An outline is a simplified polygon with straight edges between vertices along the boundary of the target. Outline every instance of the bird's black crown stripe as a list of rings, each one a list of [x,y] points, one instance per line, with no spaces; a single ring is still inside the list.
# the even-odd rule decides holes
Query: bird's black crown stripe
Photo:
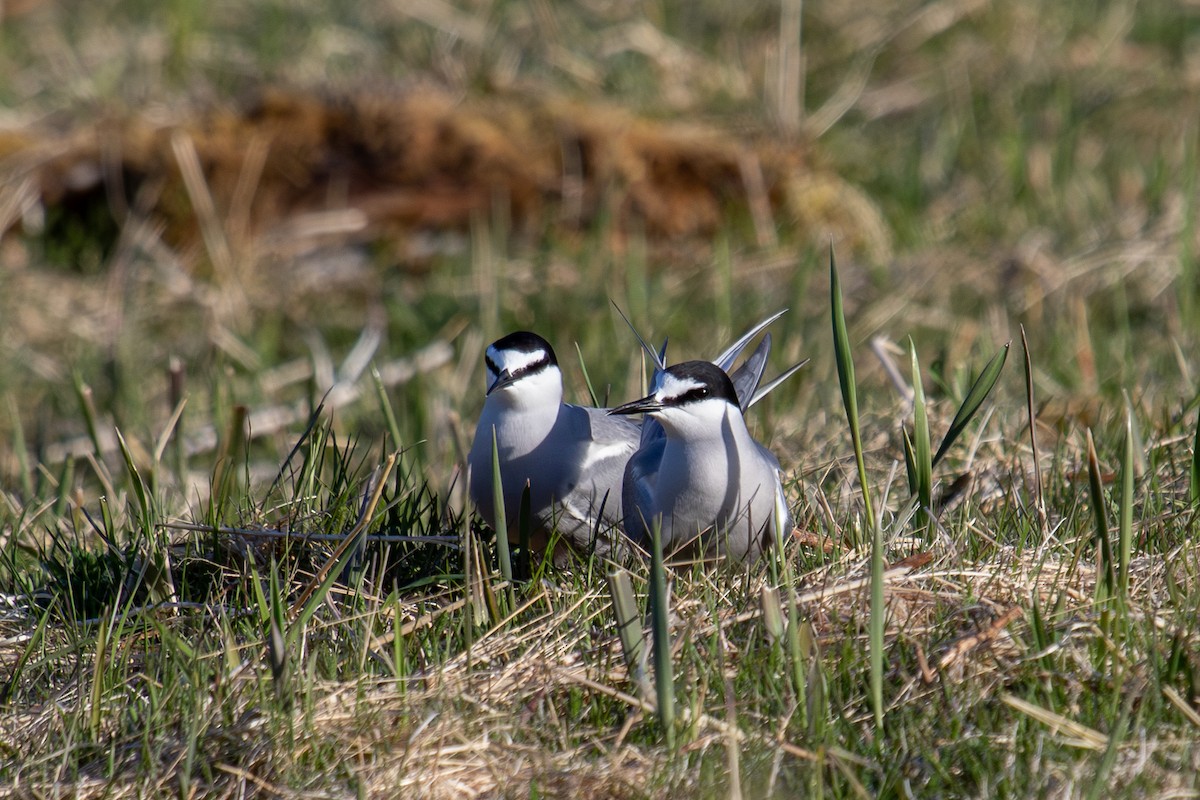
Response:
[[[729,377],[722,369],[708,361],[688,361],[668,367],[666,373],[680,380],[689,380],[700,385],[669,401],[673,405],[677,405],[700,400],[710,397],[718,397],[736,405],[738,401],[734,387]]]
[[[534,333],[527,331],[516,331],[505,336],[493,343],[491,347],[497,350],[507,350],[525,353],[532,353],[540,350],[547,354],[549,363],[557,365],[556,358],[552,347],[545,339]]]

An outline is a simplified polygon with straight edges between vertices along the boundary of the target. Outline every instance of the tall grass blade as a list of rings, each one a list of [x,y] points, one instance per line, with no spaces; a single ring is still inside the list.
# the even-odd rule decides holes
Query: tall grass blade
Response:
[[[1125,438],[1121,472],[1121,487],[1119,499],[1118,538],[1118,589],[1120,598],[1123,602],[1128,600],[1129,580],[1129,568],[1132,551],[1132,523],[1134,496],[1134,481],[1136,466],[1135,448],[1136,442],[1132,409],[1127,406],[1125,418]]]
[[[98,415],[95,406],[93,394],[91,387],[84,383],[82,376],[77,371],[74,375],[74,388],[85,422],[89,438],[92,444],[94,454],[98,459],[102,456],[103,448],[99,433]]]
[[[156,531],[152,498],[124,438],[119,429],[115,429],[115,434],[138,505],[138,513],[146,543],[145,562],[143,580],[152,600],[157,603],[174,602],[177,597],[171,570],[169,549],[160,542]]]
[[[262,496],[260,503],[265,504],[282,484],[296,455],[301,452],[306,442],[308,443],[298,477],[295,481],[296,493],[306,497],[316,482],[319,459],[313,457],[315,453],[322,452],[325,447],[330,421],[326,417],[326,425],[321,425],[324,404],[322,401],[311,411],[305,428],[281,464],[272,483]],[[224,458],[224,446],[218,456],[218,461]]]
[[[902,429],[902,445],[905,462],[906,474],[910,495],[916,496],[918,492],[918,481],[916,459],[912,440],[907,430]]]
[[[797,631],[797,639],[803,655],[809,664],[805,677],[805,695],[807,700],[805,707],[808,731],[818,740],[823,736],[829,716],[827,689],[824,671],[816,634],[810,621],[804,621]]]
[[[871,566],[871,590],[869,620],[869,661],[871,704],[876,730],[882,735],[884,722],[883,685],[883,659],[885,615],[883,534],[881,526],[877,524],[872,527]]]
[[[1184,199],[1184,208],[1181,215],[1182,225],[1178,235],[1180,275],[1175,283],[1181,318],[1187,329],[1195,330],[1197,305],[1197,260],[1195,250],[1196,185],[1198,154],[1197,137],[1193,129],[1189,135],[1184,136],[1184,162],[1180,171],[1181,178],[1180,197]]]
[[[628,673],[642,698],[648,700],[652,695],[646,671],[646,658],[644,633],[640,616],[628,572],[622,568],[616,567],[606,576],[614,615]]]
[[[1115,590],[1115,582],[1114,565],[1108,531],[1108,520],[1101,473],[1090,428],[1086,435],[1088,472],[1090,496],[1094,520],[1094,532],[1097,549],[1098,564],[1097,599],[1102,601],[1112,597]]]
[[[501,575],[508,584],[510,594],[513,590],[513,575],[506,513],[496,431],[493,426],[492,433],[492,483],[494,507],[495,535],[497,553]]]
[[[578,343],[579,342],[575,342],[575,346],[579,360],[580,366],[588,393],[591,405],[594,407],[600,407],[601,405],[589,375],[583,355]]]
[[[776,645],[782,640],[785,630],[782,607],[778,591],[774,586],[763,585],[760,598],[762,613],[763,626],[771,642]]]
[[[12,668],[11,672],[0,691],[0,707],[5,706],[13,696],[15,690],[20,681],[21,674],[32,653],[41,645],[52,608],[48,608],[41,614],[34,631],[30,634],[25,646]]]
[[[171,414],[156,440],[151,462],[157,470],[158,465],[162,463],[167,446],[173,441],[178,441],[178,426],[180,425],[187,402],[187,398],[183,398],[176,404],[172,408]],[[183,475],[181,470],[175,469],[177,475]]]
[[[370,370],[373,383],[380,408],[383,414],[387,430],[392,440],[394,449],[400,449],[402,440],[399,426],[393,406],[388,396],[386,387],[378,368],[372,363]]]
[[[16,458],[19,471],[19,479],[24,498],[29,499],[33,497],[35,491],[29,454],[16,398],[11,394],[7,396],[13,433],[13,453]]]
[[[1113,726],[1103,755],[1093,777],[1092,783],[1086,795],[1087,800],[1098,800],[1112,791],[1111,775],[1120,752],[1120,748],[1128,735],[1130,718],[1133,713],[1133,705],[1140,693],[1131,691],[1126,693],[1117,720]]]
[[[292,622],[287,628],[286,638],[289,649],[295,646],[304,627],[328,594],[333,585],[342,575],[347,567],[358,554],[358,545],[369,527],[395,464],[399,457],[399,453],[392,453],[388,457],[368,499],[363,505],[359,518],[334,551],[309,582],[291,607]]]
[[[120,451],[138,503],[138,510],[143,520],[143,524],[149,524],[151,509],[146,485],[141,476],[126,442],[119,429],[115,429],[115,433]]]
[[[110,621],[109,615],[105,614],[100,617],[95,643],[95,654],[94,658],[89,710],[89,733],[92,741],[96,743],[99,739],[102,717],[102,703],[107,665],[107,656]]]
[[[1036,409],[1034,397],[1033,371],[1030,351],[1024,327],[1020,325],[1026,393],[1026,408],[1028,420],[1033,468],[1035,497],[1034,502],[1041,534],[1044,539],[1048,531],[1048,516],[1046,508],[1043,477],[1040,462],[1037,438],[1037,428]]]
[[[518,540],[520,551],[518,562],[516,566],[518,579],[527,581],[531,579],[532,571],[531,563],[532,557],[531,550],[532,532],[531,487],[529,480],[527,480],[522,492],[518,520]]]
[[[858,466],[858,481],[863,490],[863,508],[866,514],[866,528],[871,531],[871,608],[869,625],[870,631],[870,659],[871,711],[875,718],[875,729],[883,733],[883,530],[871,506],[871,494],[866,477],[866,464],[863,458],[863,436],[858,424],[858,391],[854,385],[854,362],[850,347],[850,336],[846,331],[846,314],[841,295],[841,282],[838,276],[838,265],[831,246],[829,252],[829,292],[833,307],[833,333],[834,359],[838,368],[838,382],[841,386],[841,401],[846,409],[846,420],[850,425],[850,438],[854,446],[854,461]]]
[[[669,593],[662,545],[661,518],[655,518],[652,527],[652,543],[650,574],[650,593],[653,657],[655,668],[655,683],[659,720],[665,736],[667,747],[675,751],[675,702],[674,679],[669,626]]]
[[[285,684],[288,655],[290,647],[283,631],[287,628],[285,604],[279,580],[279,566],[273,558],[269,566],[269,596],[267,600],[267,609],[269,613],[266,635],[268,662],[270,668],[277,697],[283,697],[285,692]]]
[[[1198,414],[1195,432],[1193,439],[1193,451],[1190,465],[1189,498],[1193,505],[1200,501],[1200,414]]]
[[[963,432],[994,387],[1002,371],[1012,342],[1006,342],[1002,349],[991,358],[971,387],[956,413],[948,430],[932,460],[932,464],[936,465]]]
[[[795,592],[790,589],[792,583],[789,579],[787,593],[787,605],[788,623],[786,632],[788,653],[791,664],[793,682],[795,687],[797,707],[801,726],[807,728],[809,723],[807,664],[809,660],[806,656],[805,637],[803,633]]]
[[[187,403],[186,388],[186,372],[183,361],[175,356],[171,356],[168,362],[167,378],[168,382],[168,400],[171,407],[178,410],[174,425],[168,426],[171,431],[170,440],[172,447],[172,468],[176,476],[176,480],[181,484],[185,483],[187,470],[187,457],[185,444],[186,422],[183,416],[184,407]]]
[[[883,570],[883,536],[871,503],[865,465],[859,420],[853,360],[845,321],[843,298],[832,245],[830,251],[830,267],[832,322],[836,362],[842,397],[850,429],[864,505],[865,523],[871,535],[871,597],[869,627],[869,651],[871,702],[876,729],[883,733],[883,702],[882,695],[884,619]]]
[[[835,356],[841,393],[854,449],[859,480],[863,496],[866,524],[869,530],[874,531],[876,524],[866,473],[859,419],[853,359],[845,319],[843,297],[833,249],[831,245],[830,252],[831,309]]]
[[[56,477],[57,481],[57,495],[52,510],[55,518],[62,518],[66,512],[70,501],[75,479],[75,460],[72,456],[64,460]]]
[[[932,517],[932,461],[930,455],[930,442],[927,410],[919,362],[914,342],[909,338],[912,377],[913,401],[913,433],[911,443],[905,442],[906,464],[911,450],[911,465],[910,486],[915,483],[915,492],[918,502],[918,507],[914,516],[914,527],[917,532],[923,532],[927,541],[933,538],[934,528]]]
[[[476,600],[473,584],[475,569],[474,565],[476,546],[472,525],[464,521],[462,528],[462,539],[460,547],[462,558],[463,580],[463,604],[464,612],[462,620],[462,628],[465,650],[468,664],[471,660],[471,655],[474,643],[476,620],[478,616],[476,608]]]
[[[222,439],[214,465],[212,480],[212,506],[213,517],[212,522],[216,523],[224,514],[229,498],[237,484],[235,461],[245,452],[246,438],[246,421],[248,414],[247,406],[241,404],[234,406],[226,436]]]
[[[806,659],[801,641],[799,611],[794,588],[795,582],[792,567],[785,544],[790,538],[791,531],[785,531],[784,520],[788,517],[785,499],[780,493],[774,508],[774,518],[775,540],[774,557],[770,560],[772,580],[778,585],[782,579],[781,585],[786,594],[786,611],[787,617],[786,636],[787,654],[790,662],[801,725],[806,727],[808,723],[807,690],[807,680],[805,674]],[[772,587],[763,587],[764,615],[768,604],[779,606],[778,590]],[[782,608],[777,611],[782,621]],[[768,589],[774,595],[767,598]]]
[[[252,550],[247,552],[247,564],[249,572],[253,606],[257,613],[258,620],[265,630],[271,616],[270,603],[263,588],[262,576],[259,571]]]

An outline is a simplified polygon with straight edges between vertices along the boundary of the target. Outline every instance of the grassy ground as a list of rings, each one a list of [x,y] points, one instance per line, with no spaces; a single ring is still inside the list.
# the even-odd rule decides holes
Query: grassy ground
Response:
[[[554,206],[515,224],[501,207],[461,225],[291,248],[237,226],[237,215],[187,210],[203,234],[189,241],[150,221],[28,198],[8,154],[0,205],[0,663],[0,787],[19,796],[210,796],[617,797],[732,796],[1200,796],[1200,559],[1195,539],[1198,313],[1196,202],[1200,8],[1190,3],[887,2],[597,3],[209,3],[102,0],[76,6],[48,1],[0,22],[0,123],[5,131],[80,131],[106,118],[176,119],[234,105],[268,84],[319,94],[402,92],[431,84],[467,103],[566,102],[711,130],[767,150],[799,154],[810,191],[762,225],[752,208],[730,201],[714,231],[670,236],[607,209],[563,226]],[[776,368],[808,356],[813,363],[753,411],[752,427],[781,457],[799,530],[779,561],[748,572],[685,570],[672,574],[670,632],[675,716],[670,747],[658,704],[626,666],[602,563],[544,568],[515,588],[502,585],[488,532],[470,518],[457,468],[482,401],[482,347],[513,327],[531,327],[556,343],[574,400],[587,398],[581,361],[598,392],[620,401],[638,394],[641,365],[610,298],[681,358],[707,354],[773,309],[791,308],[774,329]],[[933,474],[937,525],[922,529],[907,483],[902,439],[914,430],[908,336],[919,355],[935,445],[987,359],[1013,341],[997,390]],[[884,571],[872,578],[872,536],[835,368],[828,257],[836,248],[859,387],[867,494],[878,517]],[[874,702],[870,639],[883,627],[881,709]],[[345,569],[345,536],[367,534],[366,558]],[[650,570],[628,563],[639,612],[645,608]],[[872,611],[871,586],[883,587],[883,613]]]

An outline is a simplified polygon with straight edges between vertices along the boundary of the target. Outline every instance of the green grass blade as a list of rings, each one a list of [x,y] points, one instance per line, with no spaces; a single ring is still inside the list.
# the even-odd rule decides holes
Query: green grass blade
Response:
[[[152,600],[159,603],[176,601],[176,593],[171,570],[169,550],[156,533],[156,524],[152,498],[123,435],[118,428],[115,435],[137,501],[142,533],[146,540],[145,562],[143,580]]]
[[[806,661],[801,641],[799,611],[794,590],[795,580],[786,544],[790,539],[790,531],[785,531],[783,522],[787,515],[786,503],[776,502],[774,512],[774,552],[770,562],[772,582],[780,585],[785,592],[787,620],[786,632],[786,643],[801,726],[808,727],[808,711]],[[780,603],[778,588],[763,586],[764,614],[768,613],[768,605],[773,606],[772,610],[782,621],[783,607]]]
[[[75,475],[75,459],[69,456],[63,462],[56,476],[57,486],[57,494],[52,509],[53,515],[57,518],[62,518],[66,512],[70,502],[71,492],[74,487]]]
[[[1108,532],[1108,521],[1101,474],[1092,434],[1089,428],[1086,435],[1088,472],[1090,496],[1094,519],[1094,532],[1098,555],[1098,575],[1097,588],[1098,600],[1105,600],[1112,597],[1115,589],[1114,564]]]
[[[513,579],[511,556],[508,538],[507,520],[497,441],[495,427],[492,431],[492,482],[494,506],[494,518],[496,522],[495,538],[500,571],[504,580],[508,582],[510,592],[512,591]]]
[[[1121,472],[1121,487],[1119,499],[1118,540],[1118,586],[1119,594],[1123,601],[1128,600],[1129,578],[1129,567],[1132,549],[1132,523],[1134,496],[1134,480],[1136,467],[1135,448],[1136,437],[1134,432],[1133,415],[1132,409],[1127,406],[1125,420],[1125,444],[1123,454]]]
[[[782,640],[785,630],[782,607],[778,591],[774,586],[762,585],[760,600],[761,604],[763,625],[768,637],[772,643],[777,643]]]
[[[303,630],[332,587],[358,553],[358,545],[369,528],[392,471],[399,457],[399,453],[392,453],[388,457],[372,487],[370,495],[363,507],[359,518],[351,530],[347,532],[342,541],[316,573],[291,607],[292,623],[287,627],[286,640],[288,649],[294,648]]]
[[[107,667],[107,654],[110,625],[109,615],[103,614],[100,619],[95,642],[95,653],[93,664],[92,683],[90,693],[89,716],[89,733],[93,742],[99,741],[102,718],[102,704],[105,682],[104,678]]]
[[[25,646],[16,661],[8,678],[0,689],[0,707],[7,705],[20,681],[20,677],[25,666],[34,650],[41,645],[52,608],[47,608],[40,616],[39,620],[32,634],[30,634]]]
[[[871,564],[871,589],[869,623],[869,662],[871,705],[877,732],[882,734],[884,722],[883,686],[884,636],[885,619],[883,534],[880,525],[875,525],[872,529]]]
[[[16,458],[19,471],[19,480],[23,495],[26,499],[33,498],[35,489],[29,454],[17,401],[14,395],[7,396],[12,428],[13,442],[12,440],[13,453]]]
[[[185,444],[187,422],[182,410],[187,403],[186,388],[186,372],[183,361],[174,355],[169,359],[167,373],[169,403],[172,409],[179,409],[170,437],[172,451],[171,466],[178,481],[182,482],[186,480],[187,468],[187,456]]]
[[[1023,324],[1020,328],[1023,357],[1026,397],[1026,412],[1028,420],[1035,493],[1034,504],[1041,535],[1044,539],[1048,532],[1048,517],[1045,501],[1045,491],[1037,437],[1037,418],[1034,394],[1033,369],[1027,336]]]
[[[934,530],[933,521],[931,517],[932,501],[932,462],[930,456],[930,442],[927,410],[919,362],[914,343],[910,338],[910,350],[913,396],[913,433],[911,444],[906,442],[906,464],[911,448],[912,468],[913,474],[910,478],[910,484],[915,477],[916,495],[918,502],[918,507],[914,517],[914,527],[919,532],[923,531],[927,541],[932,538]]]
[[[580,366],[589,396],[592,407],[600,407],[601,405],[589,375],[583,355],[578,343],[576,341],[575,346],[579,360]]]
[[[797,709],[800,725],[806,729],[809,724],[809,707],[807,669],[807,664],[810,659],[806,657],[805,637],[803,633],[795,592],[790,589],[793,584],[789,578],[786,607],[788,618],[788,623],[786,632],[788,653],[792,669],[792,678],[795,686]]]
[[[1087,800],[1096,800],[1109,794],[1113,789],[1111,776],[1122,746],[1128,736],[1130,719],[1134,714],[1133,708],[1138,692],[1127,692],[1108,740],[1107,746],[1095,771],[1091,785],[1086,795]]]
[[[1198,414],[1195,432],[1193,440],[1193,451],[1190,465],[1189,498],[1192,504],[1196,504],[1200,499],[1200,414]]]
[[[284,692],[289,648],[289,644],[283,632],[286,628],[286,614],[285,603],[279,579],[279,566],[273,558],[269,565],[269,593],[268,604],[269,618],[267,628],[265,632],[268,660],[277,696],[283,696]]]
[[[910,495],[916,496],[919,488],[918,484],[919,480],[917,473],[916,459],[912,440],[907,430],[902,429],[902,444],[905,461],[906,474]]]
[[[229,499],[237,485],[237,471],[234,460],[242,458],[246,448],[246,422],[248,415],[248,408],[241,404],[234,406],[226,435],[220,443],[212,474],[212,518],[210,522],[216,524],[224,514]]]
[[[523,489],[520,504],[518,519],[518,541],[520,552],[516,568],[517,578],[524,581],[531,580],[531,553],[532,531],[531,486],[529,481],[527,480]]]
[[[842,397],[855,453],[857,470],[862,492],[867,529],[873,531],[876,525],[866,473],[859,419],[854,367],[844,313],[843,297],[832,245],[830,252],[831,311],[836,363]]]
[[[669,626],[669,596],[661,533],[661,518],[656,518],[652,526],[652,544],[650,574],[650,592],[653,657],[655,668],[655,684],[659,719],[665,736],[667,747],[673,751],[675,747],[675,702],[674,679]]]
[[[857,469],[864,502],[865,524],[871,535],[871,601],[869,627],[869,651],[871,703],[876,728],[881,734],[883,729],[883,700],[882,695],[884,619],[883,566],[883,537],[872,507],[864,459],[858,412],[853,360],[845,321],[843,298],[832,246],[830,252],[830,269],[832,321],[836,363],[841,391],[855,453]]]
[[[956,413],[948,430],[932,460],[933,465],[937,464],[962,433],[981,406],[994,387],[1002,371],[1012,342],[1006,342],[1002,349],[992,357],[971,387]]]
[[[84,418],[89,438],[92,444],[94,453],[98,460],[102,455],[102,445],[99,434],[98,414],[95,407],[93,392],[90,386],[84,383],[82,376],[77,371],[74,375],[74,388],[79,405]]]
[[[387,430],[393,442],[393,449],[400,449],[402,440],[400,430],[396,415],[380,373],[377,367],[372,363],[370,371],[378,402],[384,417]]]
[[[622,568],[617,567],[608,573],[607,580],[613,611],[628,673],[642,698],[647,700],[651,695],[650,688],[646,673],[645,648],[644,633],[629,574]]]
[[[141,476],[126,442],[118,428],[115,432],[119,448],[137,500],[139,511],[143,518],[144,524],[148,523],[151,510],[146,485]]]

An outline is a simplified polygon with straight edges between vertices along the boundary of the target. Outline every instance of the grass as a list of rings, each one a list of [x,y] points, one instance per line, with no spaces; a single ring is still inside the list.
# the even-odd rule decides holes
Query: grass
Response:
[[[347,795],[437,797],[1135,796],[1200,794],[1200,561],[1195,534],[1198,461],[1194,199],[1200,91],[1192,66],[1200,15],[1185,3],[805,3],[800,24],[790,3],[494,4],[245,4],[236,7],[107,0],[70,11],[53,3],[0,21],[0,303],[0,782],[18,796]],[[426,82],[514,117],[512,98],[544,97],[717,129],[795,155],[790,212],[726,197],[712,234],[672,236],[629,220],[616,185],[583,214],[566,192],[539,215],[498,204],[460,225],[370,237],[262,236],[234,210],[204,203],[211,177],[195,170],[165,202],[199,234],[188,241],[103,197],[79,209],[29,202],[6,134],[42,124],[69,131],[140,111],[164,121],[233,102],[264,83],[297,85],[315,95]],[[649,563],[528,564],[515,548],[506,577],[493,535],[471,514],[459,466],[482,401],[482,348],[504,331],[530,326],[556,344],[573,400],[639,397],[644,370],[612,299],[679,360],[714,351],[745,325],[787,305],[773,332],[776,366],[814,359],[751,413],[751,427],[780,456],[799,533],[755,569],[652,572]],[[920,451],[919,514],[908,481],[905,439]],[[1025,370],[998,367],[1021,329]],[[854,412],[843,404],[842,366],[853,359]],[[953,445],[928,453],[939,431],[954,432]],[[802,59],[780,34],[801,28]],[[169,150],[191,164],[187,140]],[[838,291],[827,268],[833,238]]]

